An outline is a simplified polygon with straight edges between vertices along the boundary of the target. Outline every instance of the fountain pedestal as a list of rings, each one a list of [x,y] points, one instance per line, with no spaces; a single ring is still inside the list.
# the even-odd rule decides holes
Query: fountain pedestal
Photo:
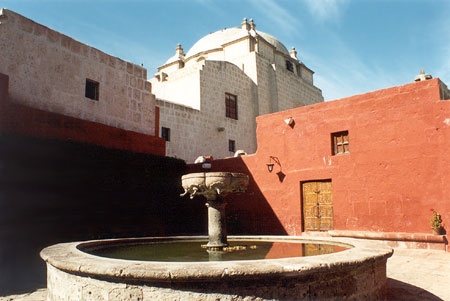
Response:
[[[214,200],[207,200],[206,206],[208,207],[208,230],[209,240],[207,246],[208,249],[221,249],[224,247],[228,246],[226,226],[225,211],[226,204],[222,197],[218,197]]]
[[[223,172],[207,172],[205,173],[193,173],[182,176],[182,185],[185,191],[181,196],[189,194],[191,199],[198,195],[203,195],[207,200],[206,205],[208,208],[208,230],[209,240],[206,248],[211,251],[219,251],[228,245],[227,241],[226,220],[226,216],[225,212],[226,202],[224,198],[227,194],[245,191],[248,185],[249,180],[248,175],[239,173]]]

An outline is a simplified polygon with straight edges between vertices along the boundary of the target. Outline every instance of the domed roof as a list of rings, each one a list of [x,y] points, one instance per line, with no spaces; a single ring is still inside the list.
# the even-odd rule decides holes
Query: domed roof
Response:
[[[249,35],[248,31],[242,29],[237,27],[233,28],[228,28],[208,34],[196,42],[192,47],[186,54],[186,58],[202,52],[219,48],[222,48],[222,45],[236,40]]]
[[[202,52],[204,52],[215,49],[220,49],[223,45],[228,43],[250,35],[250,32],[246,30],[239,27],[235,27],[231,28],[228,28],[208,34],[196,42],[188,52],[186,53],[185,58],[188,58]],[[276,48],[276,49],[284,54],[289,55],[289,53],[285,46],[277,39],[271,35],[260,31],[256,31],[256,34],[261,37]]]
[[[177,61],[181,59],[180,58],[178,54],[177,54],[173,56],[168,59],[164,64],[165,65],[167,65]]]
[[[166,61],[164,65],[167,65],[180,60],[184,59],[184,51],[181,45],[182,44],[178,44],[175,51],[175,55],[171,57]]]
[[[271,35],[264,32],[258,31],[256,31],[258,35],[259,35],[272,45],[280,52],[289,56],[289,52],[287,49],[278,39]]]

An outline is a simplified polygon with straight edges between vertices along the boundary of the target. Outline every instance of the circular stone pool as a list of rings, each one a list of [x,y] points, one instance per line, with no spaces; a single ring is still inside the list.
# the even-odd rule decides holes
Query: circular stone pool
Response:
[[[162,240],[134,239],[133,240],[117,241],[106,246],[103,244],[82,244],[77,247],[82,251],[94,255],[110,258],[130,260],[149,261],[182,262],[227,261],[244,260],[274,259],[294,257],[312,256],[329,254],[346,250],[352,247],[336,243],[329,244],[317,242],[303,242],[298,240],[284,241],[258,240],[228,240],[229,246],[225,247],[223,251],[212,251],[206,250],[207,241],[199,239],[173,240],[167,239]]]
[[[391,256],[393,251],[374,242],[319,237],[265,236],[229,236],[230,246],[247,247],[244,251],[250,254],[255,250],[263,251],[255,258],[232,258],[242,250],[212,254],[212,259],[205,249],[203,262],[193,258],[180,261],[165,261],[156,255],[156,261],[136,260],[135,255],[128,259],[120,259],[105,257],[111,251],[117,255],[124,245],[138,249],[146,245],[164,245],[163,249],[176,249],[176,246],[198,244],[199,247],[206,241],[206,237],[135,238],[57,244],[42,250],[41,256],[47,263],[48,300],[150,300],[157,299],[180,300],[192,299],[199,300],[237,300],[247,298],[271,299],[348,298],[360,298],[383,299],[385,295],[386,277],[386,260]],[[328,254],[315,256],[302,256],[310,254],[320,254],[332,250],[336,252]],[[232,257],[224,261],[223,255]]]

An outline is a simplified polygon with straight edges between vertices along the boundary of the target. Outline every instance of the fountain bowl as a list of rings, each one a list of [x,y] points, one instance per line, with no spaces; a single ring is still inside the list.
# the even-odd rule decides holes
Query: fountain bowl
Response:
[[[192,199],[196,195],[205,195],[206,197],[215,199],[215,195],[225,195],[229,193],[242,192],[246,190],[249,182],[249,178],[246,174],[230,172],[203,172],[199,173],[192,173],[183,175],[181,179],[185,194],[189,193]]]
[[[197,262],[163,262],[114,259],[92,255],[82,250],[101,248],[123,243],[138,244],[146,241],[155,242],[164,242],[188,240],[206,240],[207,237],[182,237],[134,238],[65,243],[53,245],[42,250],[41,255],[47,265],[48,300],[151,300],[155,299],[180,300],[242,300],[247,298],[272,299],[323,299],[328,298],[381,299],[385,298],[386,282],[386,261],[392,255],[393,250],[373,241],[359,241],[354,239],[342,238],[287,236],[229,236],[230,239],[263,241],[307,242],[337,244],[352,248],[336,253],[307,257],[255,260]]]

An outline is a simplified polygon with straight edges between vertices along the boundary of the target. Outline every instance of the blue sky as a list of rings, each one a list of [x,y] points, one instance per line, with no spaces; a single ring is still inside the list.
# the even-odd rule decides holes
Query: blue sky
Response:
[[[414,77],[422,68],[434,77],[438,77],[450,87],[450,0],[278,0],[127,0],[0,0],[0,7],[6,7],[40,23],[108,53],[138,64],[143,63],[148,70],[149,77],[174,53],[177,43],[181,43],[186,53],[197,40],[207,34],[225,28],[239,26],[243,18],[253,18],[257,29],[277,37],[288,49],[295,47],[301,60],[315,72],[315,84],[322,89],[325,99],[330,100],[412,82]]]

